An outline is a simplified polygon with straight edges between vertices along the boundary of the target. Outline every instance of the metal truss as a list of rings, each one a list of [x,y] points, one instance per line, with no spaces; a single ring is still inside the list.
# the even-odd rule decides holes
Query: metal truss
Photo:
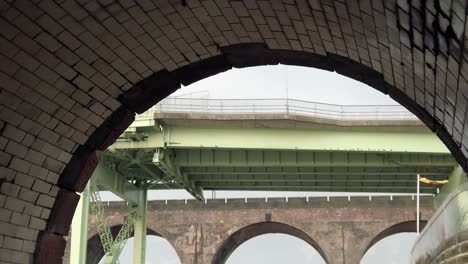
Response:
[[[92,187],[90,210],[92,214],[96,215],[96,220],[97,228],[105,254],[104,261],[105,264],[115,264],[119,263],[118,259],[121,252],[127,240],[130,238],[134,228],[136,217],[136,211],[132,209],[129,214],[126,218],[118,234],[114,240],[110,229],[106,222],[106,218],[105,211],[103,204],[101,200],[99,192],[96,187]]]
[[[183,185],[186,190],[193,195],[196,199],[200,200],[204,200],[203,194],[203,190],[192,181],[188,180],[188,178],[182,174],[178,167],[175,166],[174,162],[175,156],[173,150],[160,149],[156,149],[155,154],[153,160],[154,164],[160,168],[165,174],[171,177],[176,181],[182,185]]]

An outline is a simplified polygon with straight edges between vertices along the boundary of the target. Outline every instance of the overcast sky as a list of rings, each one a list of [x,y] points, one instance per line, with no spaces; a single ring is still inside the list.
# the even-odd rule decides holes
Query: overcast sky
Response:
[[[174,95],[183,97],[240,99],[247,98],[285,98],[305,100],[317,102],[347,105],[393,105],[398,104],[382,93],[361,83],[335,73],[309,68],[279,65],[280,66],[266,66],[231,70],[203,80],[178,90]],[[237,249],[228,260],[228,264],[260,264],[264,263],[273,264],[297,264],[324,263],[316,251],[302,240],[287,235],[269,234],[248,240]],[[409,254],[416,234],[406,233],[392,236],[382,240],[368,251],[361,264],[409,264]],[[179,264],[180,262],[174,250],[166,240],[156,237],[149,237],[147,245],[147,264]],[[157,192],[153,191],[148,195],[153,199],[185,198],[189,196],[176,192]],[[133,241],[130,240],[121,256],[121,263],[131,263]],[[255,196],[255,194],[244,192],[236,195]],[[279,193],[279,195],[294,196],[291,194]],[[266,193],[256,193],[263,197]],[[224,192],[223,196],[231,196]]]

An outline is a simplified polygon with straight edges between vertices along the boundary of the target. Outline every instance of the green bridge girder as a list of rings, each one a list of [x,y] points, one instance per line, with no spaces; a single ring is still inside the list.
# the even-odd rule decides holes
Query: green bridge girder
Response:
[[[352,151],[371,152],[399,152],[422,153],[438,153],[449,154],[448,148],[430,131],[426,127],[410,125],[406,127],[398,126],[394,127],[388,126],[379,127],[374,126],[346,127],[272,128],[217,127],[221,124],[210,124],[215,127],[156,126],[149,128],[133,128],[133,132],[126,135],[126,139],[131,139],[131,137],[145,139],[139,141],[129,140],[120,140],[111,147],[115,149],[136,149],[171,148],[241,149],[278,150]]]
[[[85,264],[86,233],[78,232],[84,225],[88,214],[89,196],[99,197],[97,190],[108,190],[128,202],[130,212],[123,227],[115,239],[110,238],[103,245],[106,249],[106,263],[117,263],[121,249],[131,232],[135,230],[134,263],[145,263],[145,253],[147,190],[156,189],[185,189],[199,200],[204,199],[202,190],[234,190],[358,192],[416,193],[416,174],[435,180],[445,179],[450,175],[452,182],[442,192],[450,192],[465,175],[439,139],[423,126],[410,122],[406,125],[384,126],[362,122],[347,126],[315,124],[302,125],[297,129],[289,119],[269,120],[258,128],[254,121],[249,123],[225,120],[198,120],[194,119],[176,120],[147,118],[147,120],[138,120],[106,151],[99,153],[100,161],[92,177],[93,192],[88,186],[73,221],[72,255],[77,257],[73,263]],[[421,193],[436,193],[437,187],[421,183]],[[99,198],[94,198],[90,209],[104,211]],[[108,236],[105,219],[97,222],[104,237]]]
[[[141,121],[126,132],[110,149],[104,153],[106,164],[130,180],[143,179],[154,182],[150,189],[173,188],[184,188],[198,199],[203,199],[202,190],[252,190],[344,192],[388,192],[415,193],[417,174],[437,180],[446,179],[452,172],[457,164],[447,149],[434,134],[422,125],[409,124],[387,125],[377,125],[360,122],[355,125],[341,126],[314,124],[302,125],[298,128],[292,129],[288,120],[270,120],[267,127],[243,123],[236,120],[199,120],[190,118],[173,120],[167,117],[145,122]],[[421,184],[421,193],[436,193],[436,186]]]

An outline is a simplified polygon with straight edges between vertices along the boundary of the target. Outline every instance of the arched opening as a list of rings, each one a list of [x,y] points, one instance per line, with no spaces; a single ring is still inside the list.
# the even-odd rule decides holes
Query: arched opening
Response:
[[[60,178],[59,184],[68,189],[75,189],[78,181],[80,188],[87,180],[76,166],[81,165],[93,155],[93,151],[97,149],[105,149],[112,141],[119,134],[132,122],[134,113],[142,113],[146,110],[184,85],[188,85],[194,82],[227,70],[233,67],[241,68],[254,66],[282,64],[310,67],[331,71],[335,71],[340,74],[364,83],[388,95],[403,106],[412,112],[431,129],[435,132],[452,153],[457,161],[464,167],[467,162],[459,146],[445,129],[426,109],[400,90],[385,81],[382,74],[364,65],[347,58],[336,55],[325,56],[299,51],[272,50],[261,44],[240,44],[221,48],[222,54],[177,69],[171,72],[165,71],[158,72],[141,81],[118,98],[124,104],[110,116],[101,127],[94,132],[84,146],[80,146],[71,161],[63,172],[68,176]],[[108,142],[111,135],[112,140]]]
[[[320,255],[315,248],[298,238],[289,235],[281,234],[265,234],[250,239],[246,241],[233,252],[226,262],[226,264],[260,263],[280,264],[284,263],[307,264],[313,263],[316,264],[325,264],[325,260]]]
[[[300,239],[316,250],[325,263],[329,263],[325,254],[317,243],[312,238],[302,231],[292,226],[286,224],[275,222],[259,222],[261,223],[252,224],[237,231],[228,237],[217,250],[215,256],[213,257],[212,264],[225,264],[236,249],[248,240],[267,234],[282,234],[291,236]]]
[[[379,262],[384,264],[399,263],[410,263],[410,257],[412,246],[415,241],[417,236],[416,231],[416,221],[407,221],[392,226],[379,233],[369,244],[366,248],[361,258],[361,264],[367,264]],[[420,222],[420,229],[423,229],[428,222],[425,220]]]
[[[164,264],[168,263],[173,264],[181,264],[180,259],[176,251],[170,243],[158,233],[151,229],[147,229],[147,235],[146,252],[152,252],[155,247],[158,253],[151,255],[151,263],[158,264]],[[96,264],[103,263],[103,258],[105,253],[98,233],[88,240],[88,245],[86,261],[87,264]],[[133,233],[132,237],[128,239],[119,257],[120,263],[131,263],[133,254]],[[122,225],[120,225],[110,227],[114,239],[116,237]]]
[[[2,198],[1,204],[7,215],[2,221],[2,230],[7,236],[26,241],[30,247],[21,251],[22,260],[2,259],[7,262],[27,262],[34,258],[40,263],[60,263],[65,242],[76,202],[93,169],[94,151],[105,146],[128,125],[128,116],[167,95],[182,82],[187,83],[221,71],[226,68],[279,63],[318,65],[357,76],[399,98],[399,102],[411,109],[439,135],[465,170],[467,153],[466,98],[467,85],[466,52],[466,1],[237,1],[107,1],[97,4],[91,1],[1,1],[1,56],[1,157],[2,175],[0,179]],[[20,228],[15,218],[9,216],[12,211],[40,218],[40,224],[25,238],[14,230]],[[359,67],[347,67],[343,61],[345,57],[376,71],[360,73]],[[18,195],[23,188],[27,191],[40,189],[40,194]],[[31,252],[36,245],[36,256]],[[158,73],[146,79],[153,71]],[[250,45],[232,46],[240,43]],[[388,83],[383,85],[384,76]]]
[[[232,45],[220,48],[221,54],[179,68],[171,72],[163,70],[153,74],[138,83],[120,96],[119,100],[122,104],[90,137],[84,145],[80,146],[62,174],[67,176],[59,179],[59,185],[68,190],[81,191],[92,173],[93,167],[95,151],[105,149],[132,123],[135,113],[142,113],[184,85],[188,85],[200,80],[228,70],[233,67],[242,68],[255,66],[283,64],[310,67],[335,72],[366,84],[389,96],[413,113],[431,129],[435,132],[452,153],[457,161],[464,167],[467,162],[459,146],[443,126],[422,106],[402,91],[386,81],[383,75],[375,70],[348,58],[337,55],[329,54],[325,56],[308,52],[270,49],[265,44],[242,44]],[[86,173],[81,173],[83,168],[87,169]],[[51,217],[58,217],[58,212]],[[64,228],[68,230],[68,223]],[[58,199],[56,203],[62,203]]]

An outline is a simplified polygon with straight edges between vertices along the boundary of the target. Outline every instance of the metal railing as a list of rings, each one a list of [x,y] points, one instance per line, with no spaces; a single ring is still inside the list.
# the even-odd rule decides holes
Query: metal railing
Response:
[[[201,99],[168,97],[136,118],[152,118],[155,113],[185,113],[208,114],[272,114],[299,115],[338,120],[418,120],[418,118],[402,106],[398,105],[340,105],[321,103],[290,99]]]
[[[433,263],[432,259],[442,252],[439,250],[445,250],[441,248],[445,245],[451,246],[460,241],[451,240],[458,237],[460,233],[468,230],[468,182],[459,186],[443,203],[434,214],[426,226],[418,237],[413,247],[411,254],[411,263]],[[449,240],[453,241],[449,244],[445,244]]]

